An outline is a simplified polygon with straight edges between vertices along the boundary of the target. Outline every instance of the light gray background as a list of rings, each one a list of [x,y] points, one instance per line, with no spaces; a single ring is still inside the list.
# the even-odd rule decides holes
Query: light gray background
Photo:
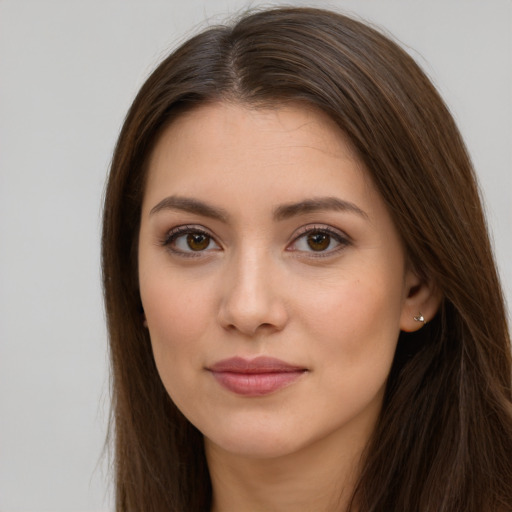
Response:
[[[101,457],[109,406],[107,354],[99,274],[99,245],[102,191],[112,149],[127,108],[146,76],[169,50],[209,19],[216,22],[250,4],[245,1],[211,0],[160,1],[154,0],[0,0],[0,511],[111,511],[108,481],[108,464]],[[288,4],[333,7],[362,17],[388,29],[413,54],[438,86],[457,119],[477,168],[485,195],[500,268],[510,304],[512,296],[511,198],[512,194],[512,3],[508,0],[354,0],[324,2],[292,2]]]

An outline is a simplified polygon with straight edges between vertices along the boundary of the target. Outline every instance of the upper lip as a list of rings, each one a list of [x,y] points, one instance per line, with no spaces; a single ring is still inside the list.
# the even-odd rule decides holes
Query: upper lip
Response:
[[[278,373],[302,371],[306,371],[306,368],[288,363],[275,358],[265,356],[261,356],[256,358],[248,360],[241,357],[234,357],[222,360],[217,362],[207,368],[213,372],[225,372],[247,374]]]

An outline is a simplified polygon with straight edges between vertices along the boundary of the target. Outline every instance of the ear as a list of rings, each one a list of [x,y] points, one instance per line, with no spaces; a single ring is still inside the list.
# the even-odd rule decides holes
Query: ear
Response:
[[[407,332],[413,332],[420,329],[429,321],[434,317],[440,305],[442,297],[441,293],[433,283],[423,280],[419,277],[410,269],[405,276],[405,295],[400,322],[400,330]],[[422,316],[423,320],[419,320]]]

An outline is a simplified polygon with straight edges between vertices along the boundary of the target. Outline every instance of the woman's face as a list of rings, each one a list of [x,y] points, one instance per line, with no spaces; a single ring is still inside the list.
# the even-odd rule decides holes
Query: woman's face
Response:
[[[417,283],[414,275],[406,271],[403,246],[383,202],[341,131],[323,114],[300,105],[271,109],[254,109],[235,104],[219,103],[203,106],[178,118],[161,136],[151,156],[142,212],[139,245],[140,291],[157,367],[168,393],[185,416],[205,435],[207,446],[242,455],[272,457],[295,452],[325,440],[364,442],[374,426],[402,324],[410,322],[409,292]]]

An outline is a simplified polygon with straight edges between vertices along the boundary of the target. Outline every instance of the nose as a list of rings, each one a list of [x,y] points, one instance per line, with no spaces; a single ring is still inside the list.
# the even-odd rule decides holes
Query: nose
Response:
[[[277,262],[272,262],[270,254],[262,254],[255,251],[251,254],[241,254],[227,267],[223,287],[223,292],[219,312],[219,321],[224,328],[250,337],[281,331],[288,321],[288,314],[286,302],[283,293],[283,285]]]

